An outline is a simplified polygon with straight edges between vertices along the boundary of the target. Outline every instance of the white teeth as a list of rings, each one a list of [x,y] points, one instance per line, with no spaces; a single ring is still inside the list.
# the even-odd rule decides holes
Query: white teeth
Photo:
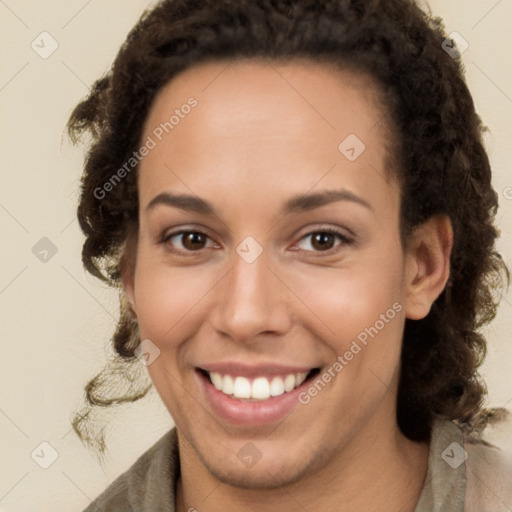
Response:
[[[232,377],[226,374],[223,378],[223,383],[221,391],[225,393],[230,395],[233,394],[234,390],[234,382]]]
[[[296,380],[295,387],[297,387],[305,381],[307,377],[307,373],[297,373],[296,376]]]
[[[222,376],[218,373],[212,372],[211,374],[210,372],[210,377],[213,384],[217,390],[221,390],[223,387],[223,380]]]
[[[216,372],[209,372],[210,379],[215,388],[226,394],[238,399],[261,401],[267,400],[271,397],[276,397],[293,390],[304,382],[309,372],[302,372],[294,374],[289,374],[285,378],[278,376],[273,377],[270,382],[267,377],[258,377],[251,382],[248,378],[240,376],[234,378],[229,375],[222,375]]]
[[[237,398],[242,398],[246,399],[251,398],[251,383],[247,378],[243,377],[236,377],[234,384],[234,388],[233,395]]]
[[[286,377],[284,383],[284,387],[286,392],[289,392],[293,390],[295,386],[295,375],[291,374]]]
[[[259,377],[253,381],[252,386],[251,394],[253,398],[263,400],[267,400],[270,396],[270,385],[267,379],[263,377]]]
[[[277,396],[281,395],[285,392],[283,379],[280,377],[274,377],[271,382],[270,387],[270,395],[274,397]]]

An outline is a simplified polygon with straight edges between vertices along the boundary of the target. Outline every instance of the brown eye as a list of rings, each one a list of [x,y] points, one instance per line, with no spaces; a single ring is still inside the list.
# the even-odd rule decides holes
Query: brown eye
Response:
[[[169,247],[173,251],[178,253],[197,252],[205,248],[209,238],[206,234],[196,231],[181,231],[166,235],[162,241],[162,243]]]
[[[204,234],[195,232],[185,233],[181,234],[181,238],[183,246],[188,250],[194,250],[203,248],[203,244],[205,244],[207,238]]]
[[[327,250],[331,249],[335,241],[335,237],[331,233],[319,232],[315,233],[312,239],[312,246],[317,249],[322,250]]]
[[[300,242],[308,241],[307,246],[309,247],[301,247],[301,251],[312,252],[330,252],[337,249],[337,247],[350,244],[351,240],[347,238],[344,234],[333,229],[325,229],[311,232],[302,238]],[[342,242],[337,244],[336,243],[336,239]]]

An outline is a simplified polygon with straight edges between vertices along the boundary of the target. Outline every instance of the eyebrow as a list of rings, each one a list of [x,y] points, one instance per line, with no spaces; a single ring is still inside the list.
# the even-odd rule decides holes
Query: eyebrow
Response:
[[[282,210],[282,214],[302,212],[312,210],[334,202],[343,201],[351,202],[362,206],[373,211],[373,207],[365,200],[353,193],[345,189],[328,190],[312,193],[301,194],[291,197],[286,201]],[[162,192],[152,199],[146,208],[147,211],[154,209],[157,205],[165,205],[205,215],[217,215],[213,206],[210,202],[197,196],[186,194],[175,194],[168,192]]]

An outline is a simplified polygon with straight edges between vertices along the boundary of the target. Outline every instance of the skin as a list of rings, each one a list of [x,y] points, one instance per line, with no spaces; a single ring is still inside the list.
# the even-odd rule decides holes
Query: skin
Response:
[[[396,400],[404,319],[423,319],[447,282],[452,238],[451,224],[445,217],[434,218],[417,229],[405,249],[401,246],[399,228],[400,188],[388,163],[390,129],[385,123],[386,110],[378,103],[378,90],[367,77],[306,61],[275,63],[254,60],[243,62],[210,62],[185,70],[160,91],[145,123],[142,141],[192,95],[199,103],[141,162],[139,172],[140,225],[135,253],[123,276],[127,297],[138,319],[142,339],[149,339],[160,349],[160,356],[147,367],[155,387],[178,428],[181,469],[176,502],[177,510],[236,511],[240,510],[414,511],[427,472],[428,444],[409,441],[396,424]],[[195,367],[210,362],[233,360],[255,364],[272,362],[297,366],[329,368],[365,328],[371,326],[396,302],[403,308],[307,405],[298,405],[284,420],[266,426],[233,425],[216,416],[199,387]],[[290,196],[340,188],[350,191],[370,206],[345,199],[304,212],[281,213],[282,206]],[[147,210],[148,204],[161,192],[186,193],[211,201],[216,215],[204,215],[161,204]],[[349,161],[337,148],[348,134],[356,134],[367,148],[355,161]],[[235,250],[250,235],[264,249],[261,255],[249,265]],[[237,452],[250,440],[263,455],[250,469],[237,458]],[[330,226],[351,237],[351,243],[329,236],[326,249],[315,243],[315,234]],[[204,240],[195,246],[179,235],[162,242],[162,236],[184,229],[206,233]],[[186,254],[173,254],[172,247]]]

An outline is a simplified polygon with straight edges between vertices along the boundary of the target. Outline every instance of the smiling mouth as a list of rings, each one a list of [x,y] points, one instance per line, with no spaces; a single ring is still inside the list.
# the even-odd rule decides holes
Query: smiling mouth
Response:
[[[320,368],[314,368],[308,372],[291,373],[283,375],[269,377],[261,376],[254,378],[248,378],[244,376],[239,376],[208,371],[198,368],[199,372],[219,391],[231,398],[246,402],[258,402],[267,401],[293,391],[307,381],[313,378],[320,372]]]

